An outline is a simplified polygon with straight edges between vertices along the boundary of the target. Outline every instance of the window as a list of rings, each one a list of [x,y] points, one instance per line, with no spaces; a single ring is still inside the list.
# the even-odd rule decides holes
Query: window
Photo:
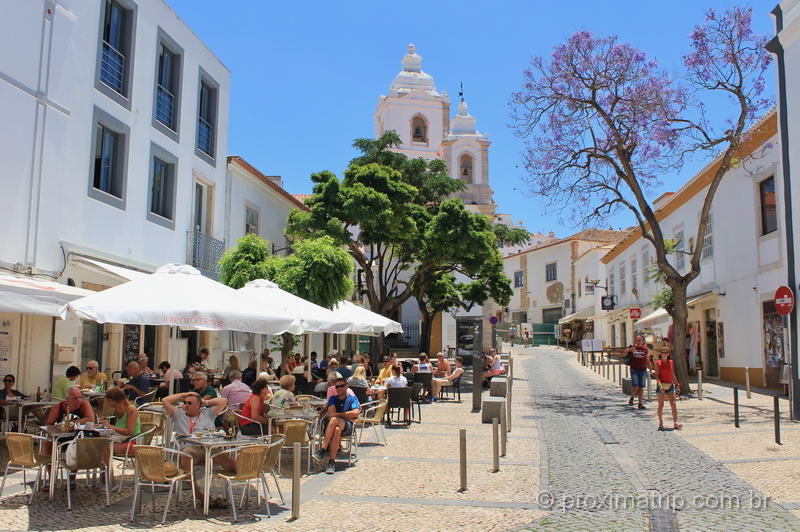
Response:
[[[614,272],[610,271],[608,275],[608,292],[607,290],[608,295],[615,295],[615,279]]]
[[[158,27],[158,43],[157,50],[154,98],[153,125],[165,134],[177,142],[178,138],[177,134],[178,130],[181,87],[181,67],[183,51],[162,29]]]
[[[711,216],[709,215],[706,225],[705,235],[703,241],[701,259],[707,259],[713,257],[713,237],[712,233],[713,229]]]
[[[245,207],[245,234],[258,234],[258,227],[259,215],[258,211],[254,209],[249,207]]]
[[[460,157],[459,172],[459,178],[463,181],[467,183],[472,183],[473,177],[473,159],[471,155],[466,153]]]
[[[637,258],[633,257],[631,260],[631,292],[634,296],[638,298],[638,271]]]
[[[217,105],[218,93],[218,87],[201,68],[200,83],[198,101],[198,124],[196,144],[197,148],[196,153],[202,158],[211,164],[214,164],[216,144]]]
[[[625,262],[621,262],[619,265],[619,277],[620,293],[623,297],[626,293],[626,273]]]
[[[546,282],[553,281],[557,280],[557,272],[556,263],[552,263],[545,266],[546,270]]]
[[[775,186],[774,175],[759,183],[759,193],[761,217],[761,234],[766,235],[777,230],[777,206],[775,192]]]
[[[95,85],[97,89],[130,110],[130,84],[133,46],[135,10],[135,4],[130,0],[104,0],[100,21],[100,33],[98,41],[97,77]]]
[[[524,278],[524,272],[522,271],[518,271],[514,273],[514,287],[521,287],[523,286]]]
[[[647,286],[649,283],[649,278],[651,273],[650,270],[650,257],[649,250],[644,249],[642,253],[642,265],[643,269],[642,273],[643,283],[642,281],[643,286]]]
[[[674,232],[674,240],[676,241],[675,252],[676,257],[675,262],[675,266],[678,271],[679,272],[683,270],[685,265],[685,255],[683,252],[685,248],[684,233],[682,229]]]
[[[174,229],[175,191],[177,158],[159,146],[151,143],[151,153],[150,158],[151,162],[149,188],[149,204],[147,219],[152,222],[163,226],[169,229]]]
[[[127,170],[127,139],[129,135],[129,127],[95,106],[93,115],[92,132],[93,138],[91,143],[90,156],[91,163],[89,172],[88,195],[93,198],[118,208],[125,209],[126,174]]]
[[[414,142],[428,142],[428,138],[427,123],[424,117],[420,115],[416,115],[412,120],[411,126],[412,140]]]

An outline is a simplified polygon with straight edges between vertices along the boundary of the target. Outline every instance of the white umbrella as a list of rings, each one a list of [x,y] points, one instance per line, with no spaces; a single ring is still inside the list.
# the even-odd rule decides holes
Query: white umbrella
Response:
[[[258,279],[248,283],[238,291],[274,309],[282,309],[286,315],[298,319],[305,332],[322,332],[342,334],[351,333],[357,333],[365,328],[367,324],[356,324],[329,310],[279,288],[277,284],[268,280]]]
[[[402,328],[401,324],[388,318],[359,306],[347,300],[341,300],[333,310],[340,318],[359,324],[360,329],[357,333],[361,334],[378,335],[382,333],[386,335],[394,333],[402,333]]]
[[[73,313],[81,318],[103,323],[118,323],[148,325],[163,325],[202,330],[227,330],[277,335],[287,331],[298,335],[303,331],[298,319],[287,314],[281,309],[259,303],[234,289],[201,275],[199,271],[187,265],[168,264],[161,267],[154,273],[68,303],[61,310],[61,317],[66,318],[68,314]]]

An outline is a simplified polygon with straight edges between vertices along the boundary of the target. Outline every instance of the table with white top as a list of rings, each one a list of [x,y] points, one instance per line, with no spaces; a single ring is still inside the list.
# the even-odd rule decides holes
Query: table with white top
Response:
[[[255,444],[259,443],[259,439],[255,437],[240,435],[230,439],[227,439],[217,433],[212,433],[211,435],[184,437],[180,438],[180,442],[201,446],[205,454],[203,495],[204,493],[203,508],[203,515],[208,515],[210,493],[213,465],[211,457],[213,450],[228,447],[232,447]]]
[[[59,404],[59,401],[37,401],[25,399],[12,398],[12,399],[6,401],[7,404],[5,408],[5,426],[8,427],[10,422],[10,409],[14,407],[18,407],[18,415],[17,419],[19,432],[24,432],[24,420],[23,416],[25,409],[41,407],[50,407]]]

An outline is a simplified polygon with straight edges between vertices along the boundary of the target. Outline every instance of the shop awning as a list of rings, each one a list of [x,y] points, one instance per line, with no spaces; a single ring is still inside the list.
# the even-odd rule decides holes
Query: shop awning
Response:
[[[558,323],[559,325],[567,323],[578,320],[582,320],[591,317],[594,309],[593,307],[588,307],[571,314],[563,317],[559,319]]]
[[[659,308],[652,312],[635,322],[635,328],[638,329],[651,327],[653,325],[660,322],[669,320],[670,317],[667,311],[663,308]]]
[[[150,274],[128,268],[81,256],[74,256],[72,260],[76,264],[94,271],[99,271],[105,274],[110,274],[121,279],[123,282],[132,280],[139,279]]]
[[[95,293],[91,291],[63,284],[50,280],[40,279],[24,275],[8,273],[0,273],[0,311],[4,312],[23,313],[53,316],[59,316],[61,307],[71,301]]]
[[[687,306],[695,305],[716,296],[715,292],[709,291],[693,296],[687,300]]]

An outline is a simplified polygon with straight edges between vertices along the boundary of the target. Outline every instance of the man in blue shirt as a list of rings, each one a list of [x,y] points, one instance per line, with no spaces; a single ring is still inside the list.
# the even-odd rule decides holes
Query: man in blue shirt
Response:
[[[127,369],[129,380],[123,387],[129,400],[133,402],[140,397],[146,395],[149,391],[149,378],[142,374],[138,362],[133,361],[128,364]],[[149,399],[141,401],[144,402],[149,402]]]
[[[335,460],[340,447],[341,436],[352,434],[354,422],[360,416],[360,404],[356,396],[347,394],[348,387],[345,378],[337,378],[334,384],[337,393],[329,398],[326,407],[329,420],[322,443],[316,454],[317,459],[322,460],[327,449],[329,460],[326,473],[332,475],[335,471]]]

